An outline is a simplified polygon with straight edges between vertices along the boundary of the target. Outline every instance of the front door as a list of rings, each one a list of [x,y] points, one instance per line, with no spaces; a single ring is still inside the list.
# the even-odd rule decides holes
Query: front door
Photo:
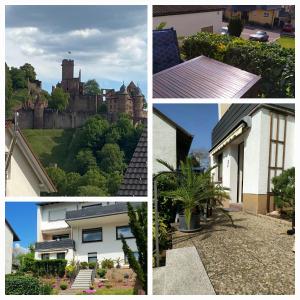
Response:
[[[244,143],[240,143],[238,146],[238,185],[238,190],[237,201],[238,203],[242,203],[243,201],[243,177],[244,159]]]

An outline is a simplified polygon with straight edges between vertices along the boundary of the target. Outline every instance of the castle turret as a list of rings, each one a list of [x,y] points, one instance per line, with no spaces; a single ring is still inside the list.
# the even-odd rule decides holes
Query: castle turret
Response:
[[[133,102],[134,100],[134,106],[133,104],[134,110],[134,119],[137,121],[143,118],[144,116],[143,110],[144,104],[144,97],[139,87],[137,87],[136,90],[137,92],[135,96]]]
[[[62,80],[73,79],[74,77],[74,60],[63,59],[62,64]]]
[[[132,111],[130,109],[132,105],[131,106],[131,102],[132,102],[128,93],[127,88],[124,83],[123,83],[118,94],[118,112],[121,113],[125,113],[131,115],[132,115]]]

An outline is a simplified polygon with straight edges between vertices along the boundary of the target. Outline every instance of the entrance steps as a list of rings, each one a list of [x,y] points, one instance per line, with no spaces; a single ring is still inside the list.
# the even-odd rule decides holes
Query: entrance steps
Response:
[[[189,247],[185,248],[181,248],[168,250],[166,254],[166,266],[153,269],[153,294],[158,295],[215,295],[215,292],[201,260],[195,247]]]
[[[90,287],[91,283],[91,279],[93,270],[87,269],[83,269],[85,270],[80,270],[75,279],[74,283],[73,283],[71,288],[74,289],[87,289]]]

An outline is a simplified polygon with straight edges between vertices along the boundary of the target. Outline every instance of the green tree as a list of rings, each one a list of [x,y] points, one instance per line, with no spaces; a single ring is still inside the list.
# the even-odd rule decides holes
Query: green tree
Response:
[[[117,144],[105,144],[101,150],[97,152],[97,156],[99,161],[99,165],[100,169],[107,173],[111,173],[115,171],[118,171],[122,173],[126,166],[124,162],[124,154],[123,152]]]
[[[24,65],[20,67],[20,71],[21,70],[24,72],[26,80],[28,79],[30,82],[34,82],[32,81],[36,80],[36,73],[34,68],[31,64],[27,63],[24,64]]]
[[[108,193],[111,195],[116,195],[123,180],[123,175],[117,171],[113,171],[115,172],[109,173],[107,179],[107,183]]]
[[[27,88],[27,84],[26,75],[24,71],[18,68],[12,67],[11,66],[10,73],[12,81],[12,85],[14,90],[25,88]]]
[[[106,177],[98,171],[99,170],[95,168],[89,170],[83,175],[81,179],[80,186],[93,186],[97,187],[106,193],[107,193],[107,184]]]
[[[9,68],[5,62],[5,99],[8,100],[11,98],[13,91],[13,85]]]
[[[48,106],[59,111],[61,111],[65,110],[69,102],[70,95],[67,93],[65,93],[63,89],[59,87],[57,87],[52,91],[51,96],[50,100],[49,98]]]
[[[106,191],[104,191],[100,188],[96,186],[93,186],[89,185],[87,186],[80,186],[78,189],[78,196],[107,196],[107,195]]]
[[[110,127],[110,125],[108,121],[100,116],[95,116],[88,119],[82,128],[83,146],[90,148],[94,150],[101,149],[103,146],[105,142],[105,136]]]
[[[228,26],[228,31],[229,35],[233,36],[240,37],[241,34],[243,30],[243,23],[241,19],[237,18],[232,18],[234,19],[230,19]]]
[[[97,167],[97,164],[96,159],[91,149],[83,149],[79,151],[76,157],[76,162],[77,168],[80,174],[82,174],[86,173],[89,169]]]
[[[56,167],[47,167],[46,170],[49,176],[56,187],[59,195],[64,195],[64,193],[61,193],[66,191],[64,189],[67,183],[66,172],[60,168]]]
[[[97,95],[101,94],[100,86],[99,86],[98,82],[94,79],[89,79],[84,85],[84,93],[88,95]]]
[[[70,173],[66,173],[66,183],[61,193],[67,196],[77,196],[78,192],[78,186],[79,186],[81,181],[81,177],[79,173],[73,172],[68,172]]]
[[[140,207],[138,207],[135,211],[132,206],[128,201],[127,205],[128,207],[129,225],[133,234],[135,238],[136,244],[138,251],[138,260],[134,255],[123,236],[121,236],[122,239],[123,251],[128,260],[130,266],[134,271],[144,290],[147,294],[147,202],[142,202]]]

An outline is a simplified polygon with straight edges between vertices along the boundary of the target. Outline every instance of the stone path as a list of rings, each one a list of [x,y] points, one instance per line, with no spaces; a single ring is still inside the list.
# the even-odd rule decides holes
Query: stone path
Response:
[[[210,221],[206,224],[203,224],[203,229],[197,233],[189,234],[176,231],[173,236],[173,248],[178,248],[195,246],[200,256],[208,275],[215,290],[216,294],[295,294],[295,254],[292,250],[294,243],[294,237],[286,234],[287,230],[290,226],[267,217],[262,217],[248,214],[241,212],[230,212],[236,226],[234,229],[227,217],[222,214],[218,214]]]

